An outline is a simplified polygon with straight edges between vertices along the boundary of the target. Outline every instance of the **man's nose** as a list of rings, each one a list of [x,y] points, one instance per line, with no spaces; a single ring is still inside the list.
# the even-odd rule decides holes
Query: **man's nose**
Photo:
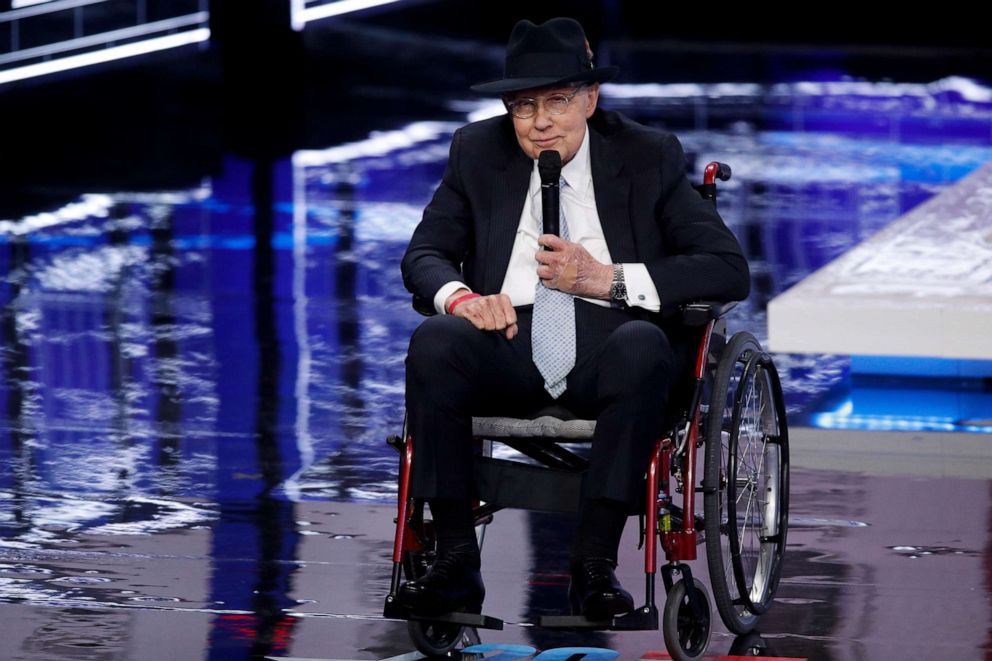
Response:
[[[548,128],[552,125],[552,117],[542,102],[537,109],[535,117],[535,128],[542,130]]]

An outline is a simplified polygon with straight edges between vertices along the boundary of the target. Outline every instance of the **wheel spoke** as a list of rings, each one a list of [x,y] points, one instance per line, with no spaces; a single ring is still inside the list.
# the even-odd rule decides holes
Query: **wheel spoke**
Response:
[[[737,425],[737,448],[729,450],[735,454],[737,469],[734,478],[735,493],[737,537],[736,556],[741,565],[746,590],[750,594],[759,593],[763,590],[759,573],[766,554],[760,532],[765,530],[764,517],[766,502],[764,495],[764,460],[767,450],[768,437],[765,427],[769,403],[766,396],[767,383],[764,371],[757,368],[743,385],[745,389]],[[733,556],[729,571],[733,572]],[[736,577],[733,582],[736,587]]]

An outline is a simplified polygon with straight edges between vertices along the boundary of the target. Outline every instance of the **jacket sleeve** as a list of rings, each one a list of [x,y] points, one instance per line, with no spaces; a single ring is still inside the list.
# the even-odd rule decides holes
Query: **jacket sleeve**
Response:
[[[743,300],[748,296],[750,288],[749,268],[738,240],[726,226],[712,202],[704,199],[691,185],[685,173],[686,162],[683,148],[675,134],[665,134],[662,144],[661,193],[656,206],[655,215],[662,229],[667,255],[646,261],[648,271],[658,290],[663,314],[673,313],[679,305],[697,300],[715,300],[724,301]]]
[[[465,194],[459,171],[461,140],[461,130],[457,130],[453,137],[448,160],[442,179],[431,200],[425,209],[422,219],[415,229],[401,263],[401,269],[404,285],[413,295],[413,307],[422,314],[431,315],[436,313],[433,301],[435,294],[445,284],[452,281],[464,281],[461,267],[472,240],[472,217],[470,204]]]

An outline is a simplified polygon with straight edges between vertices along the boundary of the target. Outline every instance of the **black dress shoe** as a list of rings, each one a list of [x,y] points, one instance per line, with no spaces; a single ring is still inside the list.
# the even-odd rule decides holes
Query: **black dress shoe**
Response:
[[[479,552],[474,548],[457,548],[439,552],[430,570],[421,578],[404,583],[400,588],[398,595],[398,602],[415,613],[425,615],[438,615],[453,611],[480,613],[485,591],[479,568]]]
[[[634,610],[633,598],[620,584],[614,573],[616,563],[610,559],[601,557],[575,558],[571,564],[571,578],[568,593],[573,615],[581,614],[592,620],[603,620]]]

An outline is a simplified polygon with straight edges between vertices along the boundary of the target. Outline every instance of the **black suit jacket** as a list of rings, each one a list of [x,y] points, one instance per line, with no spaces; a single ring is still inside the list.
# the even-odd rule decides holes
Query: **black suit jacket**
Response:
[[[738,242],[723,222],[712,203],[701,198],[685,177],[686,163],[682,146],[674,134],[640,125],[618,113],[598,109],[588,122],[592,175],[596,205],[613,262],[644,262],[661,298],[663,317],[675,312],[680,304],[700,299],[741,300],[749,294],[749,269]],[[425,314],[434,314],[433,297],[442,285],[457,279],[483,295],[499,293],[508,265],[533,166],[516,141],[511,116],[505,115],[466,125],[455,132],[444,176],[412,237],[401,264],[404,284],[414,295],[414,308]]]

